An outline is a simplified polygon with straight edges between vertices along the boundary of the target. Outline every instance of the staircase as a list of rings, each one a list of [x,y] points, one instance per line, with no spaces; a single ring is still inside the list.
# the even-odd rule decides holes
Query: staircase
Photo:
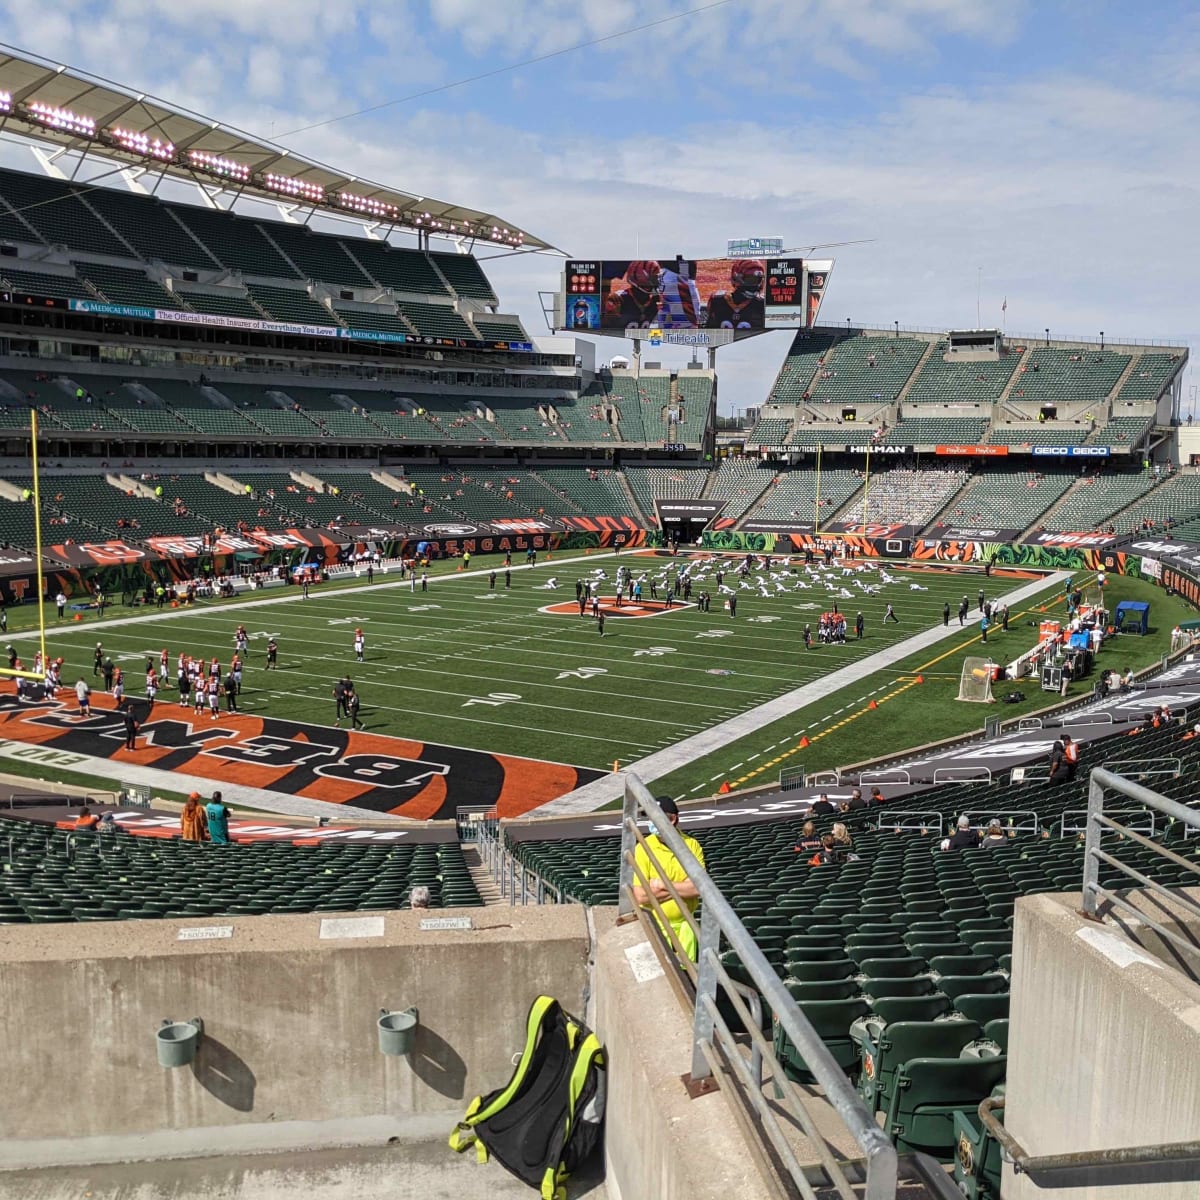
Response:
[[[462,843],[463,856],[473,882],[485,906],[498,905],[502,903],[499,888],[480,856],[477,846],[473,843]]]

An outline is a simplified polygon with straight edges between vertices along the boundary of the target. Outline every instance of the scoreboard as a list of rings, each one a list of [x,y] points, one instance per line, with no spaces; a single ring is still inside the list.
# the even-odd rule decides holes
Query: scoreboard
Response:
[[[767,263],[766,292],[766,304],[767,308],[797,306],[803,303],[803,261],[794,259],[770,259]]]

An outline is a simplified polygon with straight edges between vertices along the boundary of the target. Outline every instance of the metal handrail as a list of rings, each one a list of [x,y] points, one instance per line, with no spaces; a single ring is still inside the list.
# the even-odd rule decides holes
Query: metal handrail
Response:
[[[970,822],[972,828],[985,828],[994,821],[998,821],[1004,829],[1020,832],[1038,832],[1042,827],[1040,814],[1033,810],[1021,810],[997,808],[969,809],[964,812]],[[1026,821],[1018,818],[1031,818]]]
[[[1011,1162],[1016,1174],[1026,1174],[1038,1188],[1065,1188],[1127,1186],[1132,1187],[1171,1182],[1192,1182],[1200,1179],[1200,1141],[1182,1142],[1040,1156],[1032,1156],[1008,1130],[996,1114],[1005,1108],[1004,1097],[987,1097],[978,1106],[978,1114],[985,1129],[999,1144],[1006,1159]]]
[[[932,780],[933,784],[946,783],[953,783],[980,782],[989,784],[993,782],[993,775],[990,769],[982,765],[975,766],[949,767],[935,768]]]
[[[908,830],[920,830],[935,831],[939,836],[944,832],[945,818],[941,812],[933,811],[924,812],[914,811],[889,811],[885,809],[878,813],[875,828],[879,830],[901,831]]]
[[[1110,810],[1108,815],[1122,818],[1125,823],[1125,827],[1153,837],[1156,832],[1157,826],[1154,813],[1143,809]],[[1088,829],[1089,817],[1089,809],[1069,809],[1062,812],[1060,823],[1060,837],[1084,832]]]
[[[1184,952],[1200,957],[1200,947],[1180,936],[1115,892],[1101,886],[1099,876],[1101,862],[1115,868],[1141,886],[1169,900],[1200,918],[1200,904],[1181,887],[1168,889],[1100,847],[1105,830],[1114,831],[1200,877],[1200,866],[1106,815],[1104,809],[1105,790],[1114,791],[1155,812],[1161,813],[1190,827],[1200,827],[1200,813],[1128,779],[1102,768],[1094,768],[1090,776],[1083,884],[1083,909],[1085,914],[1094,918],[1102,899],[1137,916],[1141,923]]]
[[[1182,760],[1177,757],[1164,757],[1156,759],[1132,760],[1107,760],[1100,765],[1106,770],[1118,774],[1130,769],[1139,777],[1150,775],[1163,775],[1178,776],[1182,769]]]
[[[745,1064],[717,1007],[717,987],[723,987],[756,1046],[761,1049],[791,1111],[811,1139],[833,1188],[849,1200],[856,1195],[805,1108],[803,1094],[785,1075],[773,1051],[735,990],[718,956],[722,937],[733,951],[860,1149],[866,1158],[866,1188],[861,1200],[894,1200],[898,1176],[898,1157],[895,1146],[864,1106],[858,1094],[728,902],[639,778],[631,773],[626,778],[623,815],[619,911],[624,918],[636,913],[660,948],[665,935],[675,956],[669,971],[677,977],[681,969],[695,985],[691,1079],[704,1081],[713,1075],[713,1061],[724,1057],[746,1085]],[[646,844],[637,821],[641,812],[655,825],[657,835],[683,867],[702,904],[699,927],[670,880],[661,880],[698,938],[697,963],[692,963],[654,895],[648,895],[648,909],[634,901],[634,879],[649,894],[649,883],[636,863],[635,848]],[[774,1111],[748,1088],[752,1104],[797,1189],[808,1200],[815,1200],[816,1192],[788,1148]]]

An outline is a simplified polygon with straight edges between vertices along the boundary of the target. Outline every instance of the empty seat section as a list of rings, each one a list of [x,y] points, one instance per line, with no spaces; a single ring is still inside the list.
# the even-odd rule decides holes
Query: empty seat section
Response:
[[[1108,397],[1131,360],[1131,355],[1092,347],[1075,349],[1039,347],[1031,349],[1018,371],[1008,398],[1015,401],[1061,402],[1065,403],[1098,402]]]
[[[991,471],[984,473],[956,500],[952,508],[942,514],[941,520],[947,523],[980,527],[1023,529],[1032,523],[1064,494],[1077,475],[1060,470],[1015,472]]]
[[[1044,523],[1047,529],[1066,531],[1087,531],[1104,528],[1119,511],[1147,494],[1157,481],[1149,472],[1139,470],[1131,473],[1095,475],[1080,480],[1057,508],[1046,517]]]
[[[905,418],[887,430],[882,440],[887,444],[923,446],[940,445],[976,445],[982,442],[988,423],[986,419],[978,418],[935,417],[931,418]]]
[[[407,908],[412,889],[419,885],[429,888],[432,908],[480,906],[481,902],[458,842],[395,846],[253,844],[230,854],[200,843],[144,838],[119,833],[100,842],[96,835],[77,835],[21,822],[4,821],[3,833],[12,839],[12,864],[0,879],[0,923],[237,915],[285,912],[349,912]]]
[[[263,312],[253,304],[246,292],[229,289],[218,291],[190,290],[183,292],[176,292],[177,297],[195,311],[250,320],[261,321],[265,319]]]
[[[445,296],[449,294],[445,284],[434,269],[427,255],[418,250],[394,246],[385,243],[346,238],[345,245],[376,283],[395,292],[420,295]]]
[[[1141,416],[1114,416],[1096,434],[1092,440],[1096,444],[1107,445],[1117,449],[1132,449],[1141,441],[1153,424],[1153,414]]]
[[[4,264],[0,264],[0,274],[6,286],[16,292],[45,297],[71,299],[95,299],[95,297],[74,274],[45,273]]]
[[[746,514],[749,518],[778,520],[794,518],[807,523],[816,520],[816,502],[819,488],[820,504],[818,524],[828,518],[862,487],[862,478],[855,471],[823,469],[820,474],[807,466],[780,473],[775,483]]]
[[[97,188],[88,193],[86,200],[137,252],[137,256],[150,260],[159,260],[175,266],[211,271],[218,265],[209,253],[172,214],[171,207],[155,199],[119,192],[105,188]]]
[[[751,447],[780,447],[786,443],[792,430],[792,419],[785,417],[761,417],[746,436],[746,444]]]
[[[337,326],[338,321],[327,307],[312,298],[307,290],[256,283],[251,283],[246,287],[252,299],[274,319],[279,321],[312,325]]]
[[[480,264],[473,256],[467,255],[440,253],[431,253],[428,257],[453,290],[459,295],[493,304],[497,303],[497,297]]]
[[[775,477],[775,471],[772,465],[762,464],[756,459],[738,457],[721,460],[716,472],[710,475],[707,488],[703,495],[710,499],[723,499],[727,502],[721,513],[723,517],[739,518],[752,506]]]
[[[208,523],[186,513],[177,514],[168,502],[128,494],[108,483],[102,475],[46,477],[42,484],[43,509],[52,513],[64,512],[115,537],[136,541],[155,536],[200,535],[210,528]]]
[[[643,513],[653,522],[656,514],[655,499],[685,499],[698,497],[707,479],[707,471],[698,468],[670,467],[626,467],[625,477]]]
[[[420,335],[477,340],[477,335],[468,323],[448,304],[425,303],[406,299],[399,303],[400,311],[405,318]]]
[[[295,523],[294,515],[275,507],[265,498],[256,499],[250,494],[233,494],[205,480],[202,475],[159,475],[149,482],[163,488],[163,496],[173,509],[181,508],[208,524],[227,529],[235,529],[240,527],[269,529],[287,527]]]
[[[574,505],[581,513],[591,516],[635,516],[628,495],[622,486],[620,474],[608,469],[538,467],[533,474],[568,503]]]
[[[8,170],[0,170],[0,193],[13,209],[19,211],[20,219],[33,227],[48,244],[65,246],[73,251],[129,258],[132,249],[115,236],[99,219],[85,199],[99,189],[76,188],[64,182]]]
[[[262,437],[262,429],[245,418],[236,410],[218,405],[197,385],[181,380],[151,380],[145,385],[191,426],[201,433],[224,437],[239,437],[255,440]]]
[[[809,387],[812,401],[822,403],[852,403],[869,401],[888,402],[897,398],[926,350],[928,343],[912,338],[877,337],[865,336],[852,336],[841,341],[826,354]]]
[[[248,472],[239,470],[231,473],[239,483],[252,489],[252,498],[256,504],[268,504],[274,509],[293,514],[303,526],[343,525],[360,523],[367,516],[350,508],[341,497],[330,492],[311,488],[292,479],[288,472]]]
[[[839,339],[837,332],[800,330],[795,336],[774,383],[769,398],[770,402],[795,403],[807,398],[810,385],[818,370],[823,366],[825,357]]]
[[[243,275],[285,279],[301,279],[297,271],[265,236],[254,220],[196,206],[171,205],[174,216],[203,242],[210,255],[223,267],[240,271]]]
[[[371,281],[348,255],[337,237],[315,232],[306,227],[273,222],[262,222],[259,227],[265,234],[301,272],[304,277],[333,285],[340,284],[356,287],[370,287]]]
[[[268,389],[255,385],[217,381],[209,385],[236,404],[241,415],[246,419],[267,432],[283,436],[312,439],[318,435],[318,427],[307,415],[290,407],[282,408],[265,394]]]
[[[481,313],[475,313],[472,320],[482,339],[491,341],[530,342],[529,336],[520,323],[519,318]]]
[[[1146,352],[1136,359],[1131,371],[1118,391],[1115,399],[1118,403],[1127,402],[1156,401],[1183,366],[1183,356],[1176,354]]]
[[[1135,532],[1171,528],[1174,532],[1185,522],[1200,518],[1200,475],[1173,474],[1143,498],[1121,513],[1117,521],[1119,532]]]
[[[966,401],[989,403],[1000,398],[1020,363],[1021,354],[1011,349],[994,361],[962,361],[953,356],[947,358],[948,342],[942,341],[936,345],[916,376],[905,397],[905,402],[929,402],[952,403]]]
[[[74,265],[81,276],[89,281],[105,299],[112,303],[159,309],[177,309],[181,307],[177,299],[158,282],[150,279],[143,270],[85,261],[76,261]]]
[[[349,439],[367,442],[380,439],[384,434],[379,426],[371,421],[357,404],[341,405],[336,398],[347,394],[334,386],[324,389],[287,385],[272,389],[281,392],[300,407],[300,413],[329,437],[342,440]]]
[[[381,305],[370,308],[352,307],[334,302],[334,311],[343,325],[352,330],[374,331],[411,336],[411,332],[393,309]]]

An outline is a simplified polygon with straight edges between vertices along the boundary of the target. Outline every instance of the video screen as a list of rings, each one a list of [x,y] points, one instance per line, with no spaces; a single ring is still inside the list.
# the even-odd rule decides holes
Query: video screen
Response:
[[[613,330],[631,328],[694,329],[711,328],[757,330],[765,328],[765,261],[761,259],[735,259],[663,260],[648,259],[607,261],[602,264],[600,299],[601,328]]]

